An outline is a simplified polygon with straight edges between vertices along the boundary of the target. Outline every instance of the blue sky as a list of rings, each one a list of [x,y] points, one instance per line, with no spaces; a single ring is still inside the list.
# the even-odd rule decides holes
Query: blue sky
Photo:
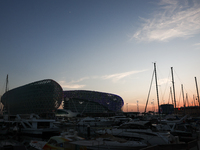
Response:
[[[137,110],[137,100],[139,107],[139,111],[144,111],[153,71],[153,63],[156,62],[159,88],[159,99],[161,104],[171,102],[170,96],[171,78],[171,67],[173,67],[174,73],[177,106],[181,105],[182,101],[181,90],[181,84],[183,84],[185,96],[187,92],[190,105],[193,103],[193,94],[196,98],[196,88],[194,76],[200,84],[200,71],[199,67],[200,61],[200,0],[195,0],[191,1],[187,0],[105,0],[29,0],[20,0],[16,1],[12,0],[0,0],[0,57],[0,83],[1,91],[0,95],[4,94],[5,88],[6,75],[9,74],[9,90],[36,81],[46,79],[52,79],[59,83],[64,90],[87,90],[98,91],[116,94],[122,97],[125,103],[124,110],[135,111]],[[147,108],[152,109],[152,100],[156,103],[157,99],[156,94],[155,82],[154,80]]]

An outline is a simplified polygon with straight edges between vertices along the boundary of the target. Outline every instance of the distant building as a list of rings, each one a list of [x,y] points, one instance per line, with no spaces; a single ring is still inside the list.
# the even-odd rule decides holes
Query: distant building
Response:
[[[111,113],[120,112],[123,105],[124,105],[124,101],[123,100],[120,96],[108,93],[99,92],[93,91],[79,90],[76,90],[72,91],[64,91],[64,109],[69,110],[73,111],[71,112],[76,112],[82,115],[82,114],[86,114],[105,113]]]
[[[189,107],[184,107],[176,108],[175,111],[178,112],[176,113],[181,115],[190,114],[191,116],[195,116],[195,117],[200,115],[200,107],[198,106],[187,106]]]
[[[160,105],[160,113],[165,114],[173,114],[174,112],[174,106],[171,104],[162,104],[164,105]]]
[[[10,90],[4,94],[1,98],[1,101],[4,106],[4,113],[8,113],[9,115],[24,114],[29,114],[33,113],[38,114],[43,114],[52,113],[56,111],[59,107],[63,99],[63,91],[61,87],[58,83],[53,80],[49,79],[45,79],[47,80],[43,80],[35,82]]]

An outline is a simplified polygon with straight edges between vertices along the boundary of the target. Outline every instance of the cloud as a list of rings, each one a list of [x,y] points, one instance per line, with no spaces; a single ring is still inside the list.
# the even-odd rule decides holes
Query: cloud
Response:
[[[159,79],[158,81],[158,85],[160,85],[165,84],[170,82],[171,81],[167,78],[163,78],[165,79]]]
[[[200,43],[196,43],[196,44],[193,45],[195,46],[200,46]]]
[[[75,89],[79,89],[84,87],[87,85],[82,84],[78,84],[81,82],[85,80],[92,79],[98,80],[99,79],[104,79],[102,80],[110,79],[114,82],[116,82],[123,78],[124,78],[133,74],[134,74],[146,71],[147,70],[142,70],[138,71],[133,71],[121,73],[109,75],[100,76],[86,77],[81,78],[77,80],[73,80],[69,82],[67,82],[63,80],[64,81],[59,81],[59,84],[64,88]]]
[[[85,85],[81,84],[76,84],[84,80],[89,79],[89,77],[84,77],[82,78],[81,78],[77,80],[73,80],[70,82],[66,83],[66,81],[59,81],[59,82],[63,88],[78,89],[85,87]]]
[[[64,88],[75,89],[79,89],[85,87],[85,85],[75,84],[65,84],[61,86]]]
[[[184,38],[188,38],[193,36],[196,34],[200,33],[200,3],[196,1],[180,0],[182,1],[170,0],[163,0],[157,5],[159,5],[160,11],[155,11],[152,16],[152,18],[148,19],[141,18],[143,21],[142,27],[133,35],[131,39],[136,39],[140,41],[167,41],[171,39],[179,37]]]
[[[128,72],[120,73],[109,75],[102,76],[102,79],[110,79],[114,82],[116,82],[121,79],[131,75],[134,74],[146,71],[147,70],[141,70],[139,71],[132,71]]]
[[[198,50],[200,49],[200,43],[197,43],[192,46],[195,46],[195,49]]]

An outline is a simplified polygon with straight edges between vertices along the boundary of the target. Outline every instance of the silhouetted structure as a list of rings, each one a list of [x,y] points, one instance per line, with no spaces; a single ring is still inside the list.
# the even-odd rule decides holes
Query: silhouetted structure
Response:
[[[174,105],[170,104],[162,104],[164,105],[160,105],[160,110],[161,112],[159,113],[168,114],[173,114],[174,112]]]
[[[43,80],[31,83],[8,91],[1,97],[1,102],[3,103],[4,107],[4,112],[6,112],[10,115],[23,114],[29,114],[33,113],[40,114],[51,113],[57,110],[61,103],[63,98],[63,91],[61,87],[58,83],[53,80],[49,79],[45,79],[47,80]]]
[[[76,90],[74,91],[64,91],[64,109],[68,109],[74,112],[77,112],[81,114],[96,113],[119,112],[124,104],[124,103],[123,99],[119,96],[113,94],[100,92],[92,91],[80,90]]]

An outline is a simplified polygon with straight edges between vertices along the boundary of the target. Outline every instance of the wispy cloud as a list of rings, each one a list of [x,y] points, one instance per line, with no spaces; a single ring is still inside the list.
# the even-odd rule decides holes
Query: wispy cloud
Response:
[[[159,79],[158,82],[159,85],[165,84],[170,82],[171,81],[167,78],[162,78],[164,79]]]
[[[195,46],[200,46],[200,43],[196,43],[196,44],[193,45]]]
[[[138,71],[132,71],[121,73],[114,74],[108,75],[98,76],[88,77],[84,77],[77,80],[73,80],[69,82],[63,81],[65,80],[59,81],[59,83],[63,88],[74,89],[78,89],[82,88],[86,86],[85,84],[81,84],[82,81],[90,79],[96,80],[100,79],[101,81],[102,79],[105,80],[107,79],[108,81],[109,79],[114,82],[120,81],[119,80],[131,75],[134,74],[146,71],[147,70],[140,70]]]
[[[200,33],[200,3],[195,0],[194,1],[184,0],[179,1],[173,0],[163,0],[158,4],[160,8],[160,11],[155,11],[152,16],[152,18],[147,19],[141,18],[144,22],[141,28],[133,35],[132,39],[134,38],[139,40],[140,41],[167,41],[173,38],[181,37],[182,38],[186,38],[194,36],[196,34]]]
[[[64,88],[75,89],[79,89],[85,87],[85,85],[75,84],[65,84],[61,86]]]
[[[59,82],[63,88],[75,89],[79,89],[85,87],[85,85],[81,84],[77,84],[80,82],[84,80],[89,79],[89,77],[84,77],[82,78],[81,78],[77,80],[73,80],[67,83],[66,81],[59,81]]]
[[[200,43],[195,43],[197,44],[192,45],[196,47],[194,48],[199,50],[200,48]]]
[[[131,75],[134,74],[146,71],[147,70],[141,70],[139,71],[132,71],[128,72],[120,73],[109,75],[102,76],[102,79],[110,79],[114,82],[116,82],[121,79]]]

